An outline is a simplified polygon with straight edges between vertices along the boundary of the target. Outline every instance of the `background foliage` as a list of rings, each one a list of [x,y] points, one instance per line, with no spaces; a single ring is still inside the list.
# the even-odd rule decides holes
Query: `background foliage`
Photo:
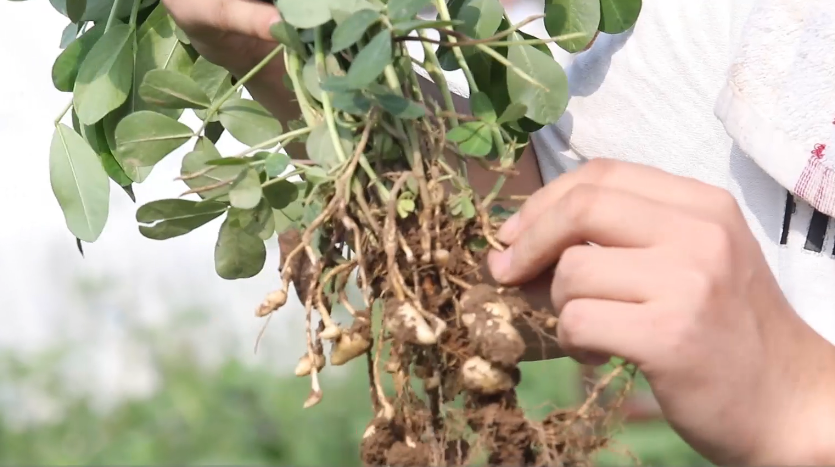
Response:
[[[370,416],[364,363],[360,362],[321,375],[329,393],[315,409],[303,410],[300,403],[310,389],[306,379],[289,376],[290,372],[245,363],[230,357],[210,365],[205,363],[194,348],[182,345],[181,333],[194,324],[194,318],[181,321],[183,328],[135,329],[127,338],[152,351],[159,382],[158,389],[146,397],[127,398],[110,407],[102,408],[93,395],[76,392],[59,376],[74,348],[60,346],[36,359],[21,359],[10,353],[0,356],[0,465],[244,465],[359,466],[358,441]],[[662,422],[627,425],[618,435],[616,450],[629,450],[645,465],[684,466],[708,465]],[[577,365],[568,360],[522,364],[526,375],[518,390],[525,408],[535,414],[548,411],[542,400],[557,405],[575,404],[579,397]],[[46,422],[21,423],[19,415],[26,405],[21,401],[36,395],[36,404],[54,407],[56,415]],[[602,455],[601,466],[636,464],[629,456],[614,452]],[[208,317],[206,311],[198,311],[204,320]],[[284,344],[295,349],[297,342]]]

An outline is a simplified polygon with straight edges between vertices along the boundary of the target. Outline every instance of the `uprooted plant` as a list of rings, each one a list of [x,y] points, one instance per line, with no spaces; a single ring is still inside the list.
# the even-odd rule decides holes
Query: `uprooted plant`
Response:
[[[534,331],[538,339],[555,339],[558,319],[530,306],[518,292],[485,284],[480,268],[488,248],[503,249],[492,235],[513,206],[499,196],[532,132],[559,119],[568,104],[567,78],[547,47],[552,42],[572,53],[586,49],[600,33],[621,33],[633,25],[641,8],[641,0],[547,0],[544,14],[512,25],[498,0],[275,0],[284,21],[272,29],[279,46],[240,81],[199,55],[156,0],[53,0],[53,5],[71,19],[52,73],[56,88],[72,93],[72,100],[57,120],[50,158],[51,184],[78,245],[98,239],[107,219],[111,179],[133,197],[133,186],[143,181],[159,161],[194,138],[194,149],[183,157],[180,177],[192,198],[162,199],[139,207],[136,216],[141,234],[156,241],[183,235],[224,215],[214,253],[217,274],[226,279],[251,278],[265,267],[265,242],[279,236],[281,285],[258,306],[257,317],[269,317],[287,302],[291,284],[304,306],[306,348],[295,373],[311,379],[311,392],[304,406],[314,406],[324,395],[318,376],[327,366],[367,360],[371,399],[376,415],[363,435],[362,456],[367,465],[465,465],[484,455],[491,465],[580,465],[606,443],[596,430],[609,413],[594,402],[614,374],[603,379],[581,408],[551,413],[542,423],[527,420],[514,395],[521,376],[518,366],[526,349],[521,326]],[[287,85],[294,94],[302,115],[285,130],[260,104],[243,97],[242,86],[272,59],[284,59]],[[444,71],[462,70],[470,90],[470,114],[456,112]],[[496,185],[487,193],[476,193],[468,183],[467,168],[475,163],[498,174]],[[224,158],[213,145],[226,130],[249,149]],[[441,92],[440,103],[424,96],[416,69],[424,70]],[[519,28],[542,17],[552,38],[536,39]],[[203,121],[197,131],[178,121],[187,108]],[[363,305],[355,306],[347,299],[346,286],[358,283]],[[343,325],[330,316],[335,306],[346,308],[354,321]],[[422,60],[409,55],[405,43],[418,43],[424,52]],[[300,143],[307,156],[287,154],[290,143]],[[384,373],[393,378],[393,392],[383,388]],[[70,111],[72,128],[60,122]],[[418,14],[433,7],[435,17]],[[463,409],[450,405],[463,399]]]

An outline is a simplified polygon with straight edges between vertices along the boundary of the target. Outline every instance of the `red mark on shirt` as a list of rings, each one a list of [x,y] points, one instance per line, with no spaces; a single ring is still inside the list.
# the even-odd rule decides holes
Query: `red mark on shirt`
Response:
[[[825,155],[824,151],[826,150],[826,145],[824,144],[816,144],[814,148],[811,152],[817,159],[822,159]]]

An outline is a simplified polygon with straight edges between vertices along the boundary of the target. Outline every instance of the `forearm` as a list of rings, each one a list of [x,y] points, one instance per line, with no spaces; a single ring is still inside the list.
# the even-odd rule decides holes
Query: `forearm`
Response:
[[[784,345],[780,346],[786,354],[782,359],[790,361],[773,369],[775,383],[780,389],[774,395],[778,411],[771,424],[770,435],[764,438],[751,464],[788,465],[835,465],[835,388],[835,347],[824,339],[798,317],[794,325],[787,326],[791,331],[787,334]]]

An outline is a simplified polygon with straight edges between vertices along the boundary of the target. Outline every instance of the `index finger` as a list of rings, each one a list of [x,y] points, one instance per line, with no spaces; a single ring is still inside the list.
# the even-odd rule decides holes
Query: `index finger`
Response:
[[[686,214],[672,206],[624,191],[592,185],[578,185],[557,203],[538,213],[537,217],[525,229],[521,230],[514,242],[503,252],[491,251],[487,257],[492,276],[502,284],[515,285],[523,283],[534,278],[556,262],[568,247],[585,243],[594,243],[604,247],[647,248],[662,243],[665,239],[677,237],[679,232],[688,228],[688,222],[693,221]]]
[[[533,223],[546,211],[557,203],[571,190],[581,184],[589,184],[623,191],[652,200],[680,207],[699,215],[712,217],[718,215],[727,203],[727,199],[718,199],[723,196],[721,190],[694,179],[678,176],[653,167],[632,163],[602,158],[592,160],[576,170],[562,174],[529,197],[516,215],[505,223],[497,234],[497,238],[504,243],[513,243],[519,234]]]

